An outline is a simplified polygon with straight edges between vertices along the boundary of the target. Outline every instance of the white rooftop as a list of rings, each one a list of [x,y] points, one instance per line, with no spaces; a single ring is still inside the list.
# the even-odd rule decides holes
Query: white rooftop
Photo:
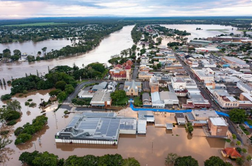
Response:
[[[211,121],[213,125],[218,126],[228,126],[227,122],[221,117],[211,117],[210,120]]]

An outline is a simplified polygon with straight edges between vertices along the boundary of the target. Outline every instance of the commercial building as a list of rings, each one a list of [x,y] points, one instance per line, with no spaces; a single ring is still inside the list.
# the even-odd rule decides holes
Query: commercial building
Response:
[[[93,98],[94,94],[95,93],[91,93],[90,91],[85,90],[81,90],[78,94],[78,97],[81,98]]]
[[[104,107],[111,106],[112,102],[112,100],[110,96],[110,92],[109,92],[106,90],[100,90],[96,91],[90,103],[92,105],[90,106],[99,107]]]
[[[141,71],[140,73],[139,71],[138,78],[139,79],[145,81],[146,79],[148,82],[153,75],[153,73],[150,73],[146,71]]]
[[[235,68],[239,67],[240,68],[247,68],[251,67],[246,63],[246,61],[240,59],[235,57],[223,56],[225,57],[222,57],[223,60],[227,62],[230,66],[230,67]]]
[[[175,93],[173,92],[163,91],[161,92],[160,93],[160,98],[164,103],[166,105],[179,105],[179,100]]]
[[[92,89],[90,90],[93,92],[95,92],[99,90],[105,90],[107,88],[108,84],[108,83],[104,81],[104,82],[99,83],[98,85],[94,85]]]
[[[175,91],[179,90],[183,90],[186,89],[186,82],[184,78],[182,77],[172,77],[171,80],[172,86]]]
[[[126,91],[126,95],[131,96],[138,96],[139,92],[141,92],[141,82],[135,82],[133,79],[132,81],[128,82],[130,81],[125,81],[124,88],[125,93]]]
[[[218,48],[212,47],[202,47],[198,48],[195,48],[195,51],[198,52],[217,52],[220,50]]]
[[[237,83],[237,87],[244,92],[251,94],[252,94],[252,86],[248,84],[244,83],[240,81],[238,82]]]
[[[209,68],[198,69],[192,68],[192,70],[194,74],[199,81],[206,82],[204,81],[214,82],[215,78],[214,80],[214,71]]]
[[[213,93],[212,93],[216,100],[219,105],[223,108],[238,108],[239,106],[239,102],[225,90],[221,89],[217,89],[213,90]]]
[[[110,75],[113,80],[128,80],[130,79],[131,69],[131,65],[132,65],[130,62],[129,64],[121,65],[119,65],[119,64],[114,67],[114,68],[109,71]]]
[[[81,113],[83,114],[78,114],[74,116],[72,120],[62,131],[58,132],[55,136],[55,142],[60,143],[70,143],[91,144],[98,144],[117,145],[119,138],[119,134],[136,134],[136,119],[132,118],[118,118],[115,113]]]
[[[138,114],[138,120],[146,120],[146,122],[153,123],[155,122],[155,118],[153,112],[151,111],[139,111]]]
[[[221,117],[211,117],[210,119],[209,117],[208,125],[210,132],[211,136],[222,137],[227,137],[228,125],[228,123]]]
[[[153,92],[152,94],[151,92],[152,106],[153,107],[160,108],[164,108],[165,106],[164,102],[161,100],[159,92]]]
[[[190,94],[189,98],[190,96],[189,100],[188,98],[186,104],[184,104],[183,103],[182,108],[210,108],[211,106],[211,105],[207,99],[205,99],[200,93],[198,94]]]
[[[213,67],[211,68],[215,68],[216,67],[216,63],[212,60],[202,59],[201,61],[203,66],[206,68]]]

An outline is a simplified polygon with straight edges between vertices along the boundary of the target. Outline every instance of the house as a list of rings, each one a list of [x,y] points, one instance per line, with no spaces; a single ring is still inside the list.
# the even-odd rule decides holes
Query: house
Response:
[[[149,83],[148,81],[144,81],[143,84],[143,91],[146,92],[150,92],[150,88]]]
[[[124,85],[124,90],[126,93],[126,95],[131,96],[138,96],[139,92],[141,92],[142,87],[141,86],[141,82],[136,82],[133,80],[131,81],[126,81]]]
[[[242,157],[240,153],[233,147],[228,147],[222,150],[221,151],[221,155],[222,153],[223,157],[229,157],[233,159],[240,158]]]
[[[208,125],[210,132],[211,136],[222,137],[227,137],[228,125],[228,123],[221,117],[210,117],[208,121]]]
[[[142,96],[142,100],[144,108],[145,107],[151,107],[152,105],[151,99],[149,93],[143,93]]]
[[[175,113],[175,117],[178,124],[179,125],[185,125],[186,124],[186,120],[185,117],[183,113]]]

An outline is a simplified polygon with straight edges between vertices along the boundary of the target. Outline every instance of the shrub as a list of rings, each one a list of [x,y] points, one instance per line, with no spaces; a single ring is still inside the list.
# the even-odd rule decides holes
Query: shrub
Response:
[[[19,119],[21,115],[19,112],[15,111],[9,111],[7,116],[5,120],[8,121]]]
[[[25,142],[31,139],[33,137],[31,135],[26,133],[21,133],[23,134],[18,135],[17,139],[15,141],[15,145],[17,145]]]
[[[32,99],[28,99],[29,100],[26,100],[30,102],[34,100]]]
[[[22,127],[18,127],[14,132],[15,136],[17,136],[23,132],[24,128]]]
[[[6,131],[2,131],[1,130],[0,135],[7,135],[9,132],[9,130],[4,130]]]
[[[12,120],[8,122],[7,123],[8,126],[14,125],[18,122],[14,121],[16,120]]]
[[[37,104],[33,102],[29,104],[29,107],[35,107],[36,105]]]
[[[1,100],[3,101],[11,99],[12,96],[10,94],[6,94],[1,96]]]
[[[27,101],[25,102],[25,106],[29,106],[30,103]]]

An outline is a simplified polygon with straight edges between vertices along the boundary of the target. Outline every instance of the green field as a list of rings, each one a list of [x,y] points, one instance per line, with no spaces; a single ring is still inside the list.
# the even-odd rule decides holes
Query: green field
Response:
[[[66,23],[62,23],[48,22],[43,22],[39,23],[33,23],[19,24],[5,25],[2,26],[21,26],[19,27],[26,26],[42,26],[55,25],[59,25],[68,24]]]
[[[225,32],[230,31],[227,29],[207,29],[207,31],[212,31]]]

